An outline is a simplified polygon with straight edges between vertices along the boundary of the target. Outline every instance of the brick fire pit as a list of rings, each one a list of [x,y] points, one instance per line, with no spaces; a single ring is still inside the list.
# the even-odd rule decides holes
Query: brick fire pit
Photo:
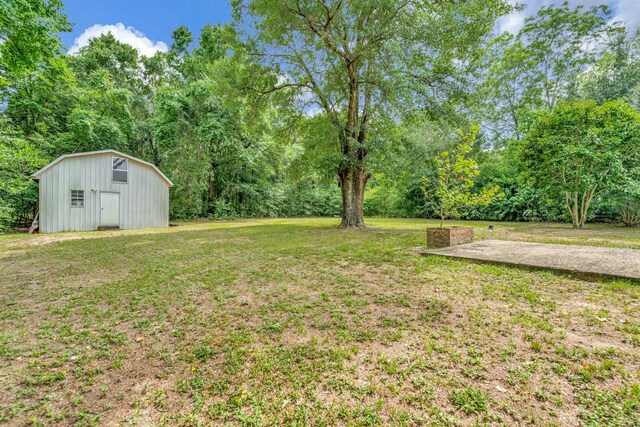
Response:
[[[427,246],[440,248],[474,242],[473,241],[474,235],[474,231],[473,227],[459,226],[455,226],[451,227],[441,227],[427,228]]]

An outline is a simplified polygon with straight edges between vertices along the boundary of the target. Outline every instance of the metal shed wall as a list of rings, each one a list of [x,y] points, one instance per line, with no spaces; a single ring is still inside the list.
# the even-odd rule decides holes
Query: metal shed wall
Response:
[[[44,171],[39,179],[40,223],[40,231],[44,233],[67,231],[85,231],[96,230],[100,224],[100,192],[114,192],[120,194],[120,228],[125,229],[163,227],[168,227],[169,195],[169,187],[164,179],[151,167],[132,159],[128,160],[128,183],[112,183],[112,158],[117,155],[110,153],[98,153],[84,156],[65,158]],[[85,198],[84,208],[71,207],[71,190],[84,190]]]

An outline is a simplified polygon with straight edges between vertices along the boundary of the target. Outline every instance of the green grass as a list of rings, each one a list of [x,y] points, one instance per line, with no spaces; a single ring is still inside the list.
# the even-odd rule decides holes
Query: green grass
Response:
[[[547,272],[533,272],[418,255],[429,220],[371,219],[367,231],[337,231],[337,220],[316,218],[187,223],[167,229],[45,235],[0,235],[0,423],[42,425],[351,425],[638,425],[640,421],[640,287],[623,281],[589,282]],[[543,225],[499,223],[493,234],[486,230],[488,223],[473,222],[477,237],[640,248],[640,231],[600,225],[577,231],[560,224]]]

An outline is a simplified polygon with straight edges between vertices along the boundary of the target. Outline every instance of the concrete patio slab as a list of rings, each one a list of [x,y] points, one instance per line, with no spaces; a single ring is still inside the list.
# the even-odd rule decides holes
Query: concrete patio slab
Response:
[[[640,250],[620,248],[616,248],[523,242],[495,240],[483,240],[477,242],[428,251],[421,253],[426,256],[432,255],[472,260],[531,269],[545,269],[563,272],[583,277],[592,278],[604,277],[611,278],[622,278],[640,282]]]

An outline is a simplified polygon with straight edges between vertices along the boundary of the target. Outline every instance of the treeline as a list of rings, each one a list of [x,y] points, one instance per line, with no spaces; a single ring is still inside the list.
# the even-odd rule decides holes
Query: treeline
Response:
[[[173,31],[171,49],[147,58],[109,34],[93,39],[75,55],[64,54],[55,33],[70,29],[59,2],[11,0],[0,13],[21,17],[0,22],[0,94],[2,98],[0,142],[0,229],[26,224],[37,212],[37,186],[29,176],[57,156],[74,152],[116,149],[156,164],[176,185],[171,191],[170,214],[173,219],[290,216],[340,216],[341,197],[336,170],[335,134],[325,113],[314,108],[312,96],[287,83],[285,71],[265,64],[238,23],[203,27],[196,41],[190,30],[182,26]],[[452,61],[455,67],[437,70],[441,84],[456,83],[445,100],[433,92],[372,124],[375,133],[367,141],[367,169],[372,174],[366,188],[364,210],[370,216],[433,217],[434,210],[421,188],[423,178],[435,175],[434,156],[455,144],[457,130],[479,123],[480,131],[474,154],[480,165],[478,188],[499,185],[505,197],[487,206],[472,208],[467,213],[471,219],[533,221],[569,219],[562,188],[544,177],[546,171],[532,168],[523,154],[525,143],[539,117],[564,105],[589,102],[599,105],[618,99],[636,109],[640,106],[640,39],[620,25],[609,25],[610,11],[606,6],[571,9],[566,5],[542,9],[517,35],[506,33],[483,40],[465,63]],[[614,186],[596,195],[588,218],[616,220],[638,204],[638,180],[629,175],[626,186]]]
[[[22,224],[34,217],[37,207],[37,184],[29,179],[30,174],[59,155],[76,152],[115,149],[152,162],[167,174],[176,185],[171,191],[170,214],[172,218],[223,218],[257,216],[334,215],[340,210],[334,190],[312,172],[292,172],[303,154],[294,135],[301,119],[300,114],[289,108],[286,99],[277,99],[248,89],[248,80],[263,79],[266,83],[277,78],[268,70],[262,70],[243,53],[243,46],[231,27],[205,26],[196,44],[189,30],[181,26],[173,34],[173,43],[167,53],[160,52],[152,57],[140,56],[134,48],[118,41],[110,34],[93,39],[75,55],[58,55],[48,60],[44,66],[5,86],[6,105],[3,112],[0,159],[2,179],[0,202],[0,222],[6,227]]]
[[[601,180],[587,213],[588,220],[621,221],[632,227],[640,224],[640,166],[637,112],[640,107],[640,37],[620,23],[610,23],[611,11],[605,4],[588,9],[580,7],[572,9],[565,3],[557,7],[545,7],[528,20],[517,34],[504,33],[493,38],[485,46],[466,87],[470,94],[457,108],[463,120],[442,122],[404,121],[404,133],[391,145],[392,149],[375,166],[376,173],[367,194],[366,210],[368,215],[435,217],[432,205],[420,189],[420,177],[434,174],[433,156],[455,144],[455,134],[451,128],[479,122],[481,148],[476,154],[481,173],[476,183],[477,189],[499,185],[505,197],[486,206],[470,208],[467,212],[467,218],[506,221],[571,221],[566,199],[570,186],[555,179],[552,162],[561,163],[564,155],[566,169],[579,173],[577,187],[591,190],[594,175]],[[560,125],[568,130],[567,135],[553,134],[555,151],[544,151],[549,163],[533,162],[531,147],[539,136],[536,129],[558,115],[566,119]],[[600,105],[606,117],[602,126],[608,133],[587,132],[588,120],[570,120],[569,115],[594,116]],[[621,111],[632,115],[633,126],[625,122]],[[617,144],[600,144],[608,138],[615,140]]]

